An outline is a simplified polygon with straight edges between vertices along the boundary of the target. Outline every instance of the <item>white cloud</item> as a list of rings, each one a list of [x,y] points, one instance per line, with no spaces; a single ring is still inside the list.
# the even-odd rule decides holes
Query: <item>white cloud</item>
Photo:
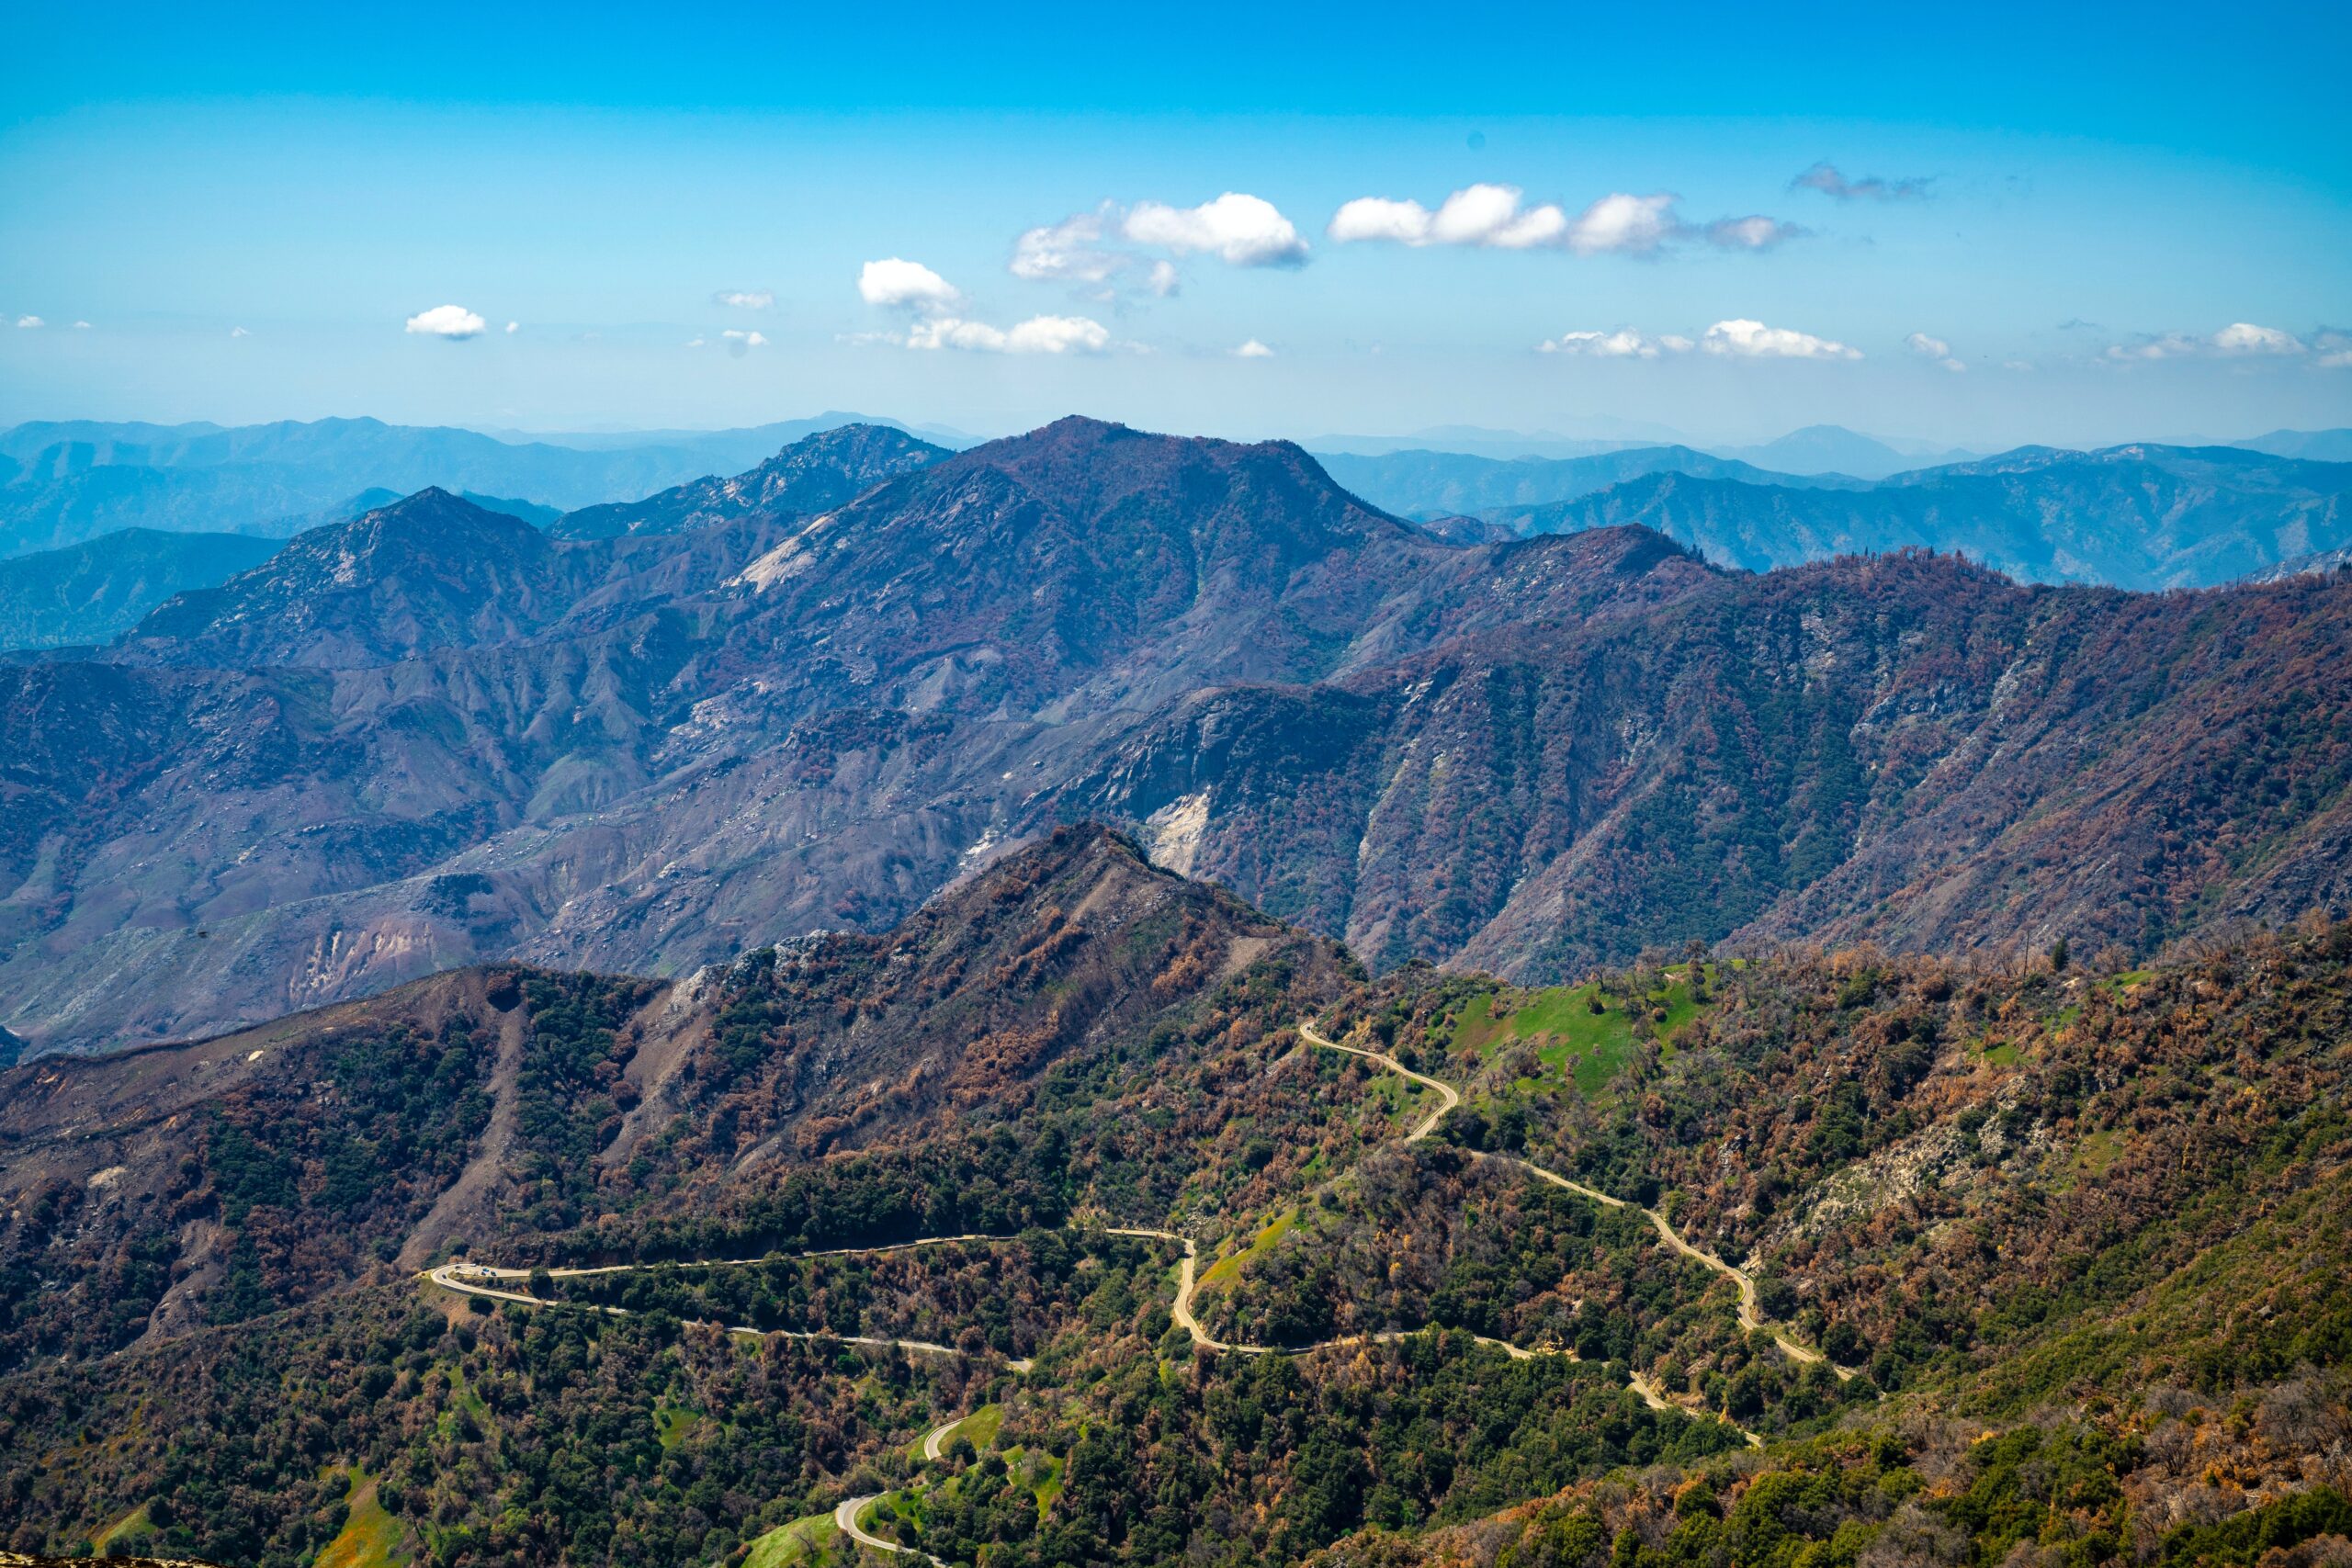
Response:
[[[1874,176],[1849,180],[1833,164],[1823,160],[1792,179],[1791,189],[1814,189],[1840,201],[1865,200],[1895,200],[1926,197],[1930,181],[1928,177],[1889,179]]]
[[[241,326],[233,326],[230,334],[232,339],[245,338],[251,335],[247,329]]]
[[[1083,317],[1038,316],[1018,323],[1007,333],[1006,351],[1012,353],[1031,353],[1100,352],[1110,345],[1109,332],[1098,322]]]
[[[957,314],[965,303],[964,296],[939,275],[919,264],[896,259],[865,264],[858,287],[868,303],[910,310],[917,319],[905,333],[891,332],[850,334],[844,341],[862,344],[885,343],[924,350],[958,349],[974,352],[1054,355],[1099,352],[1110,346],[1110,333],[1102,324],[1085,317],[1039,315],[1005,329]],[[766,343],[759,333],[741,334],[729,331],[731,351]]]
[[[2111,344],[2103,351],[2103,357],[2111,361],[2123,362],[2191,356],[2203,352],[2208,345],[2203,341],[2183,333],[2172,333],[2144,339],[2131,344]]]
[[[1229,192],[1194,208],[1180,209],[1150,201],[1138,203],[1125,214],[1120,231],[1130,243],[1166,249],[1180,255],[1199,253],[1212,254],[1237,266],[1295,266],[1306,262],[1309,248],[1290,220],[1270,203],[1253,195]]]
[[[1165,299],[1180,293],[1182,276],[1172,261],[1142,254],[1152,247],[1183,254],[1211,254],[1238,266],[1285,266],[1304,264],[1308,249],[1289,220],[1270,204],[1251,196],[1229,193],[1199,207],[1181,209],[1147,200],[1128,209],[1107,201],[1097,210],[1027,230],[1016,237],[1007,270],[1023,279],[1080,286],[1085,297],[1110,302],[1133,287]]]
[[[2313,362],[2317,367],[2329,369],[2352,368],[2352,333],[2335,330],[2324,330],[2315,334],[2312,347],[2320,355]]]
[[[1253,337],[1247,340],[1231,351],[1232,356],[1246,359],[1273,357],[1274,351],[1262,342]]]
[[[42,317],[31,314],[20,315],[16,323],[17,328],[30,330],[42,328],[46,324]]]
[[[944,314],[961,306],[963,295],[935,272],[921,264],[896,257],[865,263],[857,284],[862,298],[869,304],[896,308],[909,308],[926,314]]]
[[[90,330],[93,324],[85,320],[76,320],[72,326],[76,330]]]
[[[1569,332],[1537,344],[1539,352],[1606,358],[1657,359],[1665,354],[1688,352],[1693,345],[1689,338],[1673,335],[1652,337],[1634,329],[1626,328],[1608,333],[1589,330]]]
[[[1059,223],[1030,229],[1017,237],[1009,268],[1016,277],[1042,281],[1104,282],[1134,264],[1136,257],[1102,248],[1106,220],[1102,213],[1077,215]]]
[[[933,317],[916,323],[903,340],[906,346],[917,349],[957,349],[974,352],[1052,355],[1101,352],[1111,344],[1108,330],[1096,321],[1081,317],[1037,316],[1006,330],[983,322],[949,317]],[[882,341],[899,341],[894,336]]]
[[[1805,236],[1809,232],[1799,225],[1776,220],[1765,215],[1750,215],[1746,217],[1720,219],[1706,226],[1705,236],[1709,243],[1720,248],[1760,251],[1772,248],[1786,241]]]
[[[1416,247],[1433,244],[1467,245],[1504,249],[1525,249],[1559,243],[1570,227],[1564,210],[1552,203],[1523,209],[1518,187],[1479,183],[1452,193],[1433,213],[1415,201],[1367,197],[1346,202],[1332,217],[1326,231],[1335,243],[1386,241]]]
[[[698,334],[686,342],[684,345],[690,348],[698,348],[707,344],[707,338],[702,335]]]
[[[1681,228],[1672,210],[1675,198],[1668,193],[1641,197],[1614,192],[1592,203],[1568,228],[1567,247],[1584,255],[1607,252],[1652,253]]]
[[[482,317],[460,306],[451,304],[431,308],[407,319],[404,329],[409,334],[429,335],[453,341],[469,340],[484,332],[486,324]]]
[[[1417,201],[1369,197],[1351,199],[1341,206],[1327,225],[1327,236],[1337,243],[1385,241],[1411,245],[1427,244],[1430,240],[1432,215]]]
[[[774,309],[776,299],[771,290],[763,289],[746,290],[718,290],[712,295],[712,303],[726,307],[745,310],[764,310]]]
[[[1953,356],[1948,342],[1920,332],[1913,332],[1904,341],[1915,355],[1936,362],[1940,368],[1952,373],[1964,373],[1967,367],[1965,364]]]
[[[2018,373],[2033,373],[2036,369],[2035,365],[2030,361],[2015,358],[2003,361],[2002,367],[2007,370]]]
[[[751,349],[766,345],[768,340],[760,332],[733,329],[726,329],[720,334],[729,355],[740,358]]]
[[[1413,246],[1462,245],[1510,250],[1562,248],[1582,254],[1614,253],[1647,254],[1676,240],[1701,238],[1720,248],[1761,251],[1805,233],[1802,228],[1762,215],[1722,219],[1702,228],[1686,224],[1677,213],[1672,193],[1643,195],[1617,192],[1601,197],[1572,218],[1557,204],[1523,205],[1523,192],[1509,185],[1476,184],[1453,192],[1433,212],[1415,200],[1364,197],[1347,202],[1336,211],[1326,231],[1335,243],[1385,242]]]
[[[2245,322],[2234,322],[2205,337],[2176,332],[2144,337],[2133,343],[2111,344],[2102,352],[2104,359],[2120,363],[2207,356],[2236,357],[2291,355],[2307,352],[2302,341],[2282,330]]]
[[[1862,356],[1859,351],[1842,344],[1790,329],[1770,327],[1754,320],[1734,319],[1715,322],[1703,333],[1699,345],[1709,354],[1729,357],[1830,359],[1857,360]]]
[[[506,324],[503,330],[506,334],[511,335],[517,333],[520,329],[518,321],[510,320]]]
[[[2282,330],[2244,322],[2234,322],[2214,333],[2211,341],[2216,352],[2224,355],[2291,355],[2304,352],[2303,343]]]

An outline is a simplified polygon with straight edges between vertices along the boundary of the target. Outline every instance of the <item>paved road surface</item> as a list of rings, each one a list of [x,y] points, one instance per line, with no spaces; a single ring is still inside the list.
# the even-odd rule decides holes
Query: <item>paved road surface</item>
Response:
[[[889,1554],[910,1556],[942,1568],[951,1568],[944,1561],[920,1551],[881,1539],[865,1531],[857,1520],[865,1508],[879,1500],[879,1494],[844,1499],[834,1511],[835,1525],[845,1534],[864,1546]]]

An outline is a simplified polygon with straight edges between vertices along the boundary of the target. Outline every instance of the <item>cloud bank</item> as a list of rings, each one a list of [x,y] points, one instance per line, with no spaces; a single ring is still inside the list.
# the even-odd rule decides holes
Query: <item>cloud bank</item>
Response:
[[[2308,346],[2297,336],[2279,329],[2240,321],[2202,336],[2176,332],[2144,337],[2129,344],[2109,344],[2101,356],[2112,363],[2133,363],[2181,358],[2211,357],[2233,358],[2296,356],[2309,352]]]
[[[1334,243],[1390,243],[1413,247],[1449,245],[1508,250],[1562,249],[1582,255],[1608,254],[1648,254],[1675,241],[1701,240],[1724,249],[1761,251],[1804,233],[1801,228],[1761,214],[1721,219],[1702,226],[1685,222],[1676,211],[1677,197],[1670,193],[1603,195],[1572,218],[1558,203],[1526,204],[1521,188],[1497,184],[1476,184],[1452,193],[1433,210],[1415,200],[1376,197],[1359,197],[1342,204],[1326,228]]]
[[[1891,179],[1875,176],[1849,179],[1832,164],[1823,160],[1792,178],[1791,189],[1811,189],[1840,201],[1893,201],[1925,197],[1933,176]]]
[[[1687,353],[1695,345],[1690,338],[1670,334],[1655,338],[1633,329],[1625,328],[1607,333],[1589,330],[1569,332],[1537,344],[1539,352],[1606,358],[1657,359],[1667,354]]]
[[[1861,352],[1843,344],[1794,330],[1771,327],[1751,319],[1728,319],[1713,323],[1697,340],[1676,334],[1649,335],[1629,327],[1609,332],[1578,329],[1537,344],[1538,352],[1594,358],[1647,360],[1698,351],[1721,357],[1742,359],[1775,359],[1859,360]]]
[[[939,316],[918,323],[906,334],[905,346],[916,349],[957,349],[987,353],[1057,355],[1102,352],[1110,346],[1110,333],[1100,323],[1083,317],[1037,316],[1003,330],[984,322]]]

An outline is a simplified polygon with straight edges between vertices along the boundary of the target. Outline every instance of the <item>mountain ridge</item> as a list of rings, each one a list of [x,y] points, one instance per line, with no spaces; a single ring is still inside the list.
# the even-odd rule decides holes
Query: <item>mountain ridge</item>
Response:
[[[1572,501],[1490,512],[1521,532],[1567,531],[1606,525],[1653,525],[1725,564],[1759,571],[1845,553],[1914,548],[1956,549],[2028,581],[2096,582],[2143,590],[2217,586],[2267,569],[2278,561],[2340,543],[2352,528],[2352,467],[2277,458],[2231,448],[2172,448],[2133,446],[2086,453],[2028,447],[1990,459],[1905,473],[1860,490],[1756,485],[1667,472],[1634,479]]]
[[[0,464],[11,466],[0,491],[0,556],[67,546],[123,527],[227,532],[269,531],[287,518],[315,519],[368,489],[389,488],[402,494],[435,486],[568,509],[639,498],[716,473],[731,473],[774,456],[779,446],[855,417],[844,415],[711,433],[662,433],[661,441],[571,446],[543,441],[509,441],[468,429],[393,425],[372,418],[286,421],[254,426],[112,424],[101,422],[32,422],[0,433]]]
[[[1466,547],[1435,540],[1355,500],[1296,446],[1189,441],[1073,420],[925,464],[812,518],[750,512],[714,528],[570,543],[492,519],[522,590],[448,581],[439,559],[335,589],[347,616],[281,609],[313,590],[198,601],[185,638],[133,637],[109,654],[0,664],[1,740],[25,761],[0,782],[0,1021],[44,1049],[86,1048],[232,1024],[486,959],[674,974],[808,930],[887,927],[995,853],[1078,818],[1116,819],[1164,858],[1355,945],[1377,964],[1476,961],[1537,981],[1663,942],[1800,939],[1814,930],[1992,952],[2059,935],[2145,951],[2345,897],[2343,705],[2298,694],[2341,649],[2342,583],[2321,579],[2176,598],[2019,585],[1944,557],[1861,558],[1760,576],[1716,569],[1655,531],[1612,528]],[[2229,745],[2272,750],[2292,735],[2291,788],[2275,799],[2225,766]],[[2193,788],[2193,833],[2165,824],[2158,802]],[[300,555],[327,581],[342,556],[315,544]]]

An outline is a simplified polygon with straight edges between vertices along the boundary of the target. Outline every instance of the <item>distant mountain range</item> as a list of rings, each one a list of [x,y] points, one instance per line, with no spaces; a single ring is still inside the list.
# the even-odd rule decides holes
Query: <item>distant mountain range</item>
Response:
[[[1683,446],[1634,448],[1573,459],[1506,461],[1429,452],[1327,459],[1334,475],[1375,503],[1422,520],[1465,513],[1523,536],[1629,525],[1656,528],[1721,564],[1761,571],[1849,554],[1914,548],[1952,550],[2025,581],[2097,582],[2144,589],[2219,585],[2352,540],[2352,466],[2277,457],[2238,447],[2186,448],[2135,445],[2086,453],[2034,446],[1976,461],[1905,471],[1873,482],[1839,475],[1781,475]]]
[[[1720,446],[1709,448],[1717,456],[1744,461],[1761,468],[1796,475],[1838,475],[1873,479],[1930,465],[1969,460],[1979,455],[1956,448],[1940,448],[1916,443],[1903,448],[1837,425],[1815,425],[1800,429],[1768,443],[1746,446]]]
[[[1680,434],[1663,424],[1600,416],[1576,420],[1574,432],[1524,432],[1460,424],[1428,427],[1402,435],[1329,434],[1306,438],[1300,444],[1319,457],[1334,454],[1373,456],[1408,451],[1437,450],[1506,459],[1580,457],[1626,446],[1670,444],[1682,440]]]
[[[1184,440],[1073,419],[953,456],[879,431],[819,436],[731,491],[687,484],[568,540],[435,491],[301,537],[258,568],[164,605],[102,655],[0,664],[0,1021],[44,1050],[225,1028],[493,955],[667,975],[813,928],[884,927],[999,853],[1066,820],[1126,823],[1164,863],[1216,879],[1386,965],[1426,957],[1555,978],[1667,942],[1834,937],[1962,952],[2110,942],[2145,953],[2183,936],[2352,902],[2352,709],[2312,672],[2352,661],[2352,581],[2336,574],[2176,598],[2019,584],[1945,554],[1847,558],[1757,576],[1713,567],[1662,533],[1634,525],[1462,547],[1409,528],[1354,498],[1296,446]],[[1628,481],[1851,501],[1857,493],[1670,477]],[[1961,476],[1996,493],[2075,457]],[[2095,458],[2092,478],[2127,489],[2148,480],[2123,458]]]
[[[289,536],[351,520],[402,499],[397,492],[375,488],[311,516],[282,518],[247,534],[182,533],[141,528],[115,530],[74,546],[0,559],[0,651],[107,642],[175,594],[213,587],[270,558]],[[466,492],[459,499],[537,526],[548,526],[563,515],[551,507]]]
[[[291,534],[288,520],[317,520],[366,491],[399,496],[429,487],[506,497],[560,511],[643,496],[700,477],[740,471],[808,434],[862,421],[851,414],[831,414],[737,431],[664,434],[658,439],[582,436],[507,441],[461,428],[394,426],[373,419],[333,419],[239,427],[56,422],[23,423],[0,435],[0,557],[72,545],[119,528]]]
[[[28,649],[104,642],[128,628],[155,606],[183,591],[210,586],[264,561],[279,547],[277,541],[246,536],[133,530],[119,531],[80,545],[0,560],[0,649]]]
[[[1510,522],[1527,508],[1570,502],[1631,479],[1662,472],[1758,484],[1811,485],[1863,488],[1865,481],[1835,475],[1812,478],[1773,471],[1679,445],[1622,447],[1573,457],[1499,459],[1444,451],[1411,450],[1374,456],[1323,455],[1317,459],[1343,485],[1385,510],[1418,521],[1468,513]]]
[[[2228,444],[2277,456],[2314,461],[2352,462],[2352,429],[2339,428],[2312,432],[2281,430]]]

